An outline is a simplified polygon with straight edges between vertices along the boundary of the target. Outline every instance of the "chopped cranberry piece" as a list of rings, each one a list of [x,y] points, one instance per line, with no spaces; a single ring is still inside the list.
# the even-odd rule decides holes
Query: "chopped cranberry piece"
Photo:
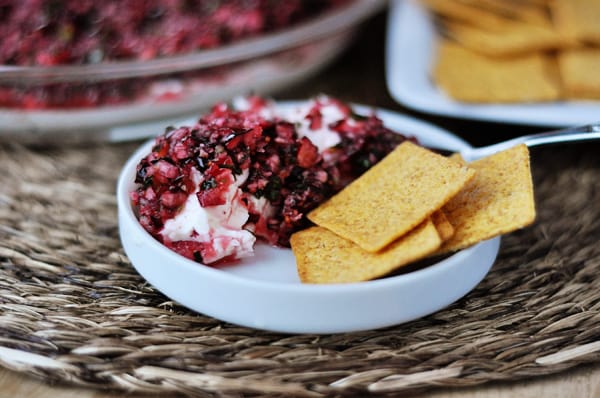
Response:
[[[201,242],[198,242],[190,240],[185,240],[187,241],[165,242],[164,243],[166,246],[175,251],[181,255],[189,259],[199,262],[203,262],[203,256],[202,254],[205,248],[206,244]]]
[[[205,174],[205,179],[201,184],[201,190],[196,194],[200,203],[204,207],[222,205],[226,203],[225,193],[227,192],[233,180],[232,172],[228,169],[220,168],[215,164],[212,164]]]
[[[160,201],[162,205],[168,208],[175,208],[180,206],[184,204],[186,200],[188,195],[184,192],[165,192],[160,196]]]
[[[302,137],[300,140],[300,145],[298,151],[298,165],[303,168],[309,168],[313,166],[320,160],[320,156],[317,148],[307,137]]]

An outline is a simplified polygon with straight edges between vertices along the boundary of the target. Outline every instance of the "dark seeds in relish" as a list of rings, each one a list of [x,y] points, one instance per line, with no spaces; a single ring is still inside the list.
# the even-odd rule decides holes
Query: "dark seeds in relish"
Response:
[[[247,172],[247,176],[240,188],[248,198],[265,198],[272,208],[268,215],[250,211],[249,220],[257,237],[277,246],[288,247],[291,234],[310,225],[306,214],[337,192],[385,156],[407,138],[390,130],[374,114],[355,119],[347,106],[336,100],[330,99],[344,110],[346,118],[330,126],[342,139],[336,146],[321,153],[308,138],[298,136],[295,125],[279,118],[264,118],[259,111],[266,101],[256,97],[249,100],[255,105],[247,111],[237,111],[224,104],[218,104],[193,126],[170,129],[158,137],[151,153],[138,163],[136,181],[138,187],[132,194],[132,200],[142,225],[157,239],[175,250],[185,247],[187,251],[192,243],[165,242],[160,232],[166,220],[174,217],[189,193],[196,191],[193,174],[201,171],[203,179],[197,196],[203,206],[220,205],[228,186],[224,181]],[[319,116],[319,104],[312,110]]]

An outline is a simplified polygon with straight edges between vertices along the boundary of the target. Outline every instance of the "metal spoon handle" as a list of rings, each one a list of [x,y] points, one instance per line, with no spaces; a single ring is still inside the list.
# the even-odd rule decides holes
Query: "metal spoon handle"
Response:
[[[466,151],[463,156],[469,160],[478,159],[523,143],[529,147],[555,143],[597,140],[600,140],[600,122],[557,130],[522,136],[495,144]]]

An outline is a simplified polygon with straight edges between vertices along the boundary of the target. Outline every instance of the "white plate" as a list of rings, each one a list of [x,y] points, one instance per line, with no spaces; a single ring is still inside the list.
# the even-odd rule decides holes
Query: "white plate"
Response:
[[[409,273],[361,283],[322,285],[302,284],[297,276],[294,256],[291,250],[272,247],[264,244],[257,244],[255,256],[235,265],[218,268],[201,265],[179,255],[159,243],[142,228],[133,213],[128,194],[133,190],[136,164],[151,150],[153,142],[149,141],[135,152],[125,165],[119,178],[117,189],[120,236],[126,253],[137,271],[150,283],[167,296],[192,310],[229,322],[248,327],[288,333],[327,333],[348,332],[378,328],[399,324],[430,314],[447,306],[463,296],[475,287],[487,273],[495,260],[499,247],[500,238],[495,238],[459,252],[431,266]],[[386,125],[398,132],[415,136],[424,144],[434,144],[451,149],[458,149],[468,147],[466,142],[436,127],[414,119],[384,110],[376,110]],[[356,107],[359,113],[369,112],[369,107]]]
[[[507,105],[501,104],[468,104],[455,101],[442,92],[430,79],[430,70],[436,49],[436,34],[434,24],[426,10],[414,0],[393,0],[390,4],[388,19],[386,45],[386,78],[388,89],[395,100],[408,107],[424,112],[462,118],[543,126],[561,126],[585,124],[598,121],[600,112],[600,102],[587,101],[571,101]]]

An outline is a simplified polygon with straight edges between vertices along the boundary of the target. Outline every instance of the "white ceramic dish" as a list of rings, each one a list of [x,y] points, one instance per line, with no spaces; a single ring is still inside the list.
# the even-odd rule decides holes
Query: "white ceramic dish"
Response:
[[[409,273],[361,283],[326,285],[301,284],[297,275],[294,257],[292,251],[261,244],[257,245],[255,256],[236,265],[218,268],[201,265],[178,255],[153,239],[138,223],[129,201],[129,192],[133,190],[136,164],[151,150],[153,142],[148,142],[133,154],[124,167],[117,185],[119,227],[123,248],[137,271],[155,287],[167,296],[192,310],[229,322],[248,327],[288,333],[329,333],[348,332],[379,328],[398,324],[422,317],[442,309],[468,293],[484,278],[495,260],[499,247],[500,238],[495,238],[459,252],[433,265]],[[398,132],[416,136],[424,145],[433,144],[455,150],[468,147],[466,142],[432,125],[385,110],[376,110],[378,114],[390,128]],[[359,113],[369,112],[369,108],[356,107]]]
[[[600,101],[572,101],[507,105],[497,104],[470,104],[457,102],[446,95],[430,80],[430,72],[436,49],[436,34],[434,24],[426,10],[414,0],[392,0],[389,8],[386,43],[386,79],[388,88],[393,98],[398,102],[406,106],[423,112],[461,118],[541,126],[563,126],[584,124],[598,121],[600,110]]]

